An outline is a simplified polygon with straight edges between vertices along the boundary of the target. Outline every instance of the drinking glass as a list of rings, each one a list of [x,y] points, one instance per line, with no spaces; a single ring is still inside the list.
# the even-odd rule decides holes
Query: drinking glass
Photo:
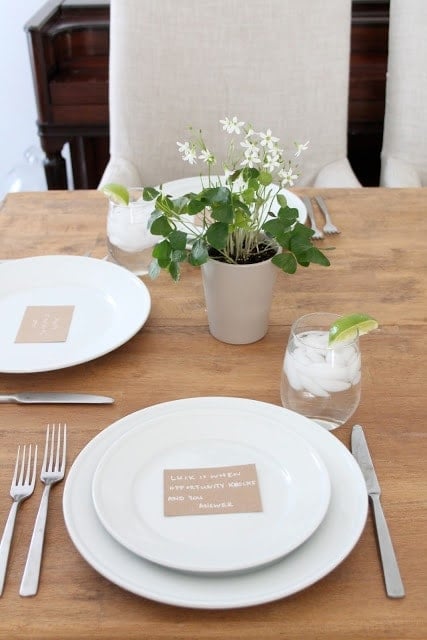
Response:
[[[128,269],[138,275],[144,275],[148,273],[148,268],[152,258],[151,252],[153,246],[159,241],[158,237],[151,234],[148,228],[148,223],[153,207],[152,202],[143,201],[143,188],[130,188],[129,193],[129,205],[116,204],[110,198],[107,221],[107,246],[109,257],[115,262]]]
[[[281,375],[281,399],[283,406],[312,419],[329,430],[333,430],[346,422],[354,412],[359,404],[361,392],[361,360],[358,335],[353,339],[328,346],[328,334],[330,325],[340,316],[330,313],[318,312],[303,316],[294,322],[292,326],[285,354]]]

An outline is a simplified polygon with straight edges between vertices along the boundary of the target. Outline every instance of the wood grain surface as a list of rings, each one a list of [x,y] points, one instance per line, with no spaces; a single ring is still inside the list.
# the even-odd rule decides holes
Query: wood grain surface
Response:
[[[152,296],[152,311],[144,328],[123,346],[96,360],[63,370],[38,374],[0,374],[0,393],[23,391],[84,391],[116,397],[112,406],[38,406],[0,405],[0,528],[2,532],[11,503],[8,493],[18,443],[37,442],[43,448],[46,423],[64,420],[69,428],[69,465],[94,436],[118,419],[137,410],[159,402],[195,396],[219,395],[249,398],[280,405],[279,382],[283,355],[292,321],[304,313],[321,310],[343,313],[364,311],[379,319],[379,330],[361,338],[363,381],[361,404],[349,423],[333,432],[348,447],[352,423],[363,424],[383,491],[382,500],[408,595],[400,601],[386,598],[371,514],[356,548],[335,570],[314,585],[290,597],[264,605],[224,611],[207,611],[169,606],[131,594],[103,578],[80,556],[67,534],[62,513],[63,483],[52,489],[39,594],[32,598],[20,598],[18,591],[42,487],[39,481],[33,497],[23,504],[18,515],[4,591],[0,601],[0,638],[4,639],[183,640],[275,639],[292,640],[423,640],[427,637],[426,594],[427,561],[426,524],[426,374],[427,190],[367,189],[321,191],[342,234],[319,241],[318,246],[330,249],[331,268],[313,266],[290,277],[278,274],[268,335],[251,346],[224,345],[209,334],[199,270],[185,267],[181,281],[173,284],[164,273],[154,282],[144,279]],[[0,209],[0,259],[50,254],[105,255],[106,198],[97,191],[29,193],[9,194]],[[309,188],[298,193],[315,194]]]

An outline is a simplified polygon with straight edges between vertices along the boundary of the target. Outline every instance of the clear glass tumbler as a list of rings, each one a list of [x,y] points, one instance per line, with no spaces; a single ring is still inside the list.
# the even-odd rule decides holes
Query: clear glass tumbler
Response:
[[[335,314],[319,312],[303,316],[294,322],[292,326],[285,354],[281,375],[281,399],[283,406],[312,419],[329,430],[333,430],[346,422],[358,407],[361,393],[361,359],[358,337],[346,342],[341,342],[331,347],[328,346],[328,334],[330,325],[340,317]]]
[[[142,196],[143,188],[130,188],[129,192],[130,198],[128,205],[117,204],[110,199],[107,220],[107,248],[110,259],[138,275],[144,275],[148,273],[148,268],[152,258],[152,247],[159,241],[159,237],[151,234],[148,228],[148,223],[153,207],[153,203],[144,201]]]

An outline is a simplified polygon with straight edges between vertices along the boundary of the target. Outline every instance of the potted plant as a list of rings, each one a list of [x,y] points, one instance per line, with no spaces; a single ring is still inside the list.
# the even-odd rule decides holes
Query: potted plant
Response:
[[[220,121],[226,134],[231,136],[228,147],[228,155],[222,165],[224,175],[213,175],[218,160],[206,144],[201,130],[196,133],[191,129],[191,140],[176,143],[184,161],[195,164],[200,160],[206,168],[206,175],[200,178],[200,190],[173,198],[162,188],[146,187],[143,192],[144,200],[153,202],[154,207],[149,224],[151,234],[162,238],[152,251],[153,259],[149,269],[150,277],[155,278],[162,269],[168,271],[174,280],[179,280],[181,264],[185,262],[201,268],[206,299],[210,331],[215,337],[226,342],[243,344],[256,341],[264,336],[268,328],[268,318],[275,277],[278,270],[288,274],[294,274],[298,265],[307,267],[312,263],[328,266],[330,261],[312,242],[313,231],[298,221],[298,210],[288,206],[285,188],[293,185],[298,176],[298,167],[288,160],[279,145],[279,140],[269,129],[265,132],[255,131],[253,127],[232,117]],[[306,144],[296,144],[295,158],[307,148]]]

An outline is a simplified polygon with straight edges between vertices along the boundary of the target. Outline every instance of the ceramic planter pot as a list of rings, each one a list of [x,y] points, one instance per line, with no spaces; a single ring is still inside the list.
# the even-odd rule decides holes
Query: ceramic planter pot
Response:
[[[211,259],[201,267],[210,333],[216,338],[221,341],[232,344],[248,344],[259,340],[264,337],[267,332],[274,285],[279,269],[272,264],[271,259],[254,264],[242,265],[233,265]]]

